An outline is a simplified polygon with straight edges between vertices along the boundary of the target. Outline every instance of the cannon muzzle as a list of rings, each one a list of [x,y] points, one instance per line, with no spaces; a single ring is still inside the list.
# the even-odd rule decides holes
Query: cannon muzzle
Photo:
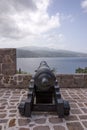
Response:
[[[45,61],[43,61],[39,64],[41,65],[39,66],[35,75],[34,78],[36,89],[36,90],[45,91],[46,91],[53,87],[55,83],[56,78],[54,74],[51,70],[50,68]]]

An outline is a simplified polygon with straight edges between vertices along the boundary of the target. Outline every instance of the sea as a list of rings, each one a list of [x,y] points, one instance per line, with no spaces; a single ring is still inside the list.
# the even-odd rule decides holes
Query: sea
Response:
[[[29,74],[34,74],[38,67],[41,61],[46,61],[47,63],[50,67],[50,68],[54,70],[56,74],[75,74],[75,70],[80,67],[83,68],[87,67],[87,57],[61,57],[53,58],[49,58],[43,57],[45,58],[17,58],[17,69],[18,71],[20,67],[23,72],[27,72]]]

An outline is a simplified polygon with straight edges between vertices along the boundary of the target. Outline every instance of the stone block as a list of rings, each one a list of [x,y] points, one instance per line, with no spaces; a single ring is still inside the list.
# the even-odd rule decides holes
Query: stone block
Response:
[[[50,130],[49,126],[37,126],[32,129],[34,130]]]
[[[2,73],[2,74],[7,74],[10,75],[11,74],[11,75],[16,73],[16,49],[12,49],[11,47],[10,49],[0,49],[0,64],[2,64],[2,67],[1,67],[1,65],[0,65],[0,73]],[[1,69],[2,68],[2,69]]]
[[[87,121],[84,121],[82,122],[85,127],[87,128]],[[86,119],[87,119],[87,118],[86,117]],[[85,130],[86,130],[86,129],[85,128]]]
[[[71,123],[67,123],[68,130],[84,130],[84,129],[80,122],[69,122]]]
[[[0,64],[0,75],[2,72],[2,64]]]
[[[8,64],[4,63],[6,64],[2,64],[2,74],[7,75],[12,75],[16,73],[16,69],[15,68],[14,70],[15,66],[14,64]]]
[[[43,124],[47,121],[46,120],[45,118],[39,118],[41,119],[37,119],[36,118],[35,123],[39,124]]]
[[[55,117],[51,117],[50,119],[49,117],[49,122],[55,124],[64,122],[63,121],[63,119],[61,118]]]
[[[27,125],[31,122],[30,121],[29,119],[18,119],[18,123],[20,127],[21,126]]]
[[[17,119],[11,119],[9,122],[9,127],[11,127],[15,126],[15,120]]]
[[[3,60],[3,56],[1,55],[0,55],[0,62],[1,64]]]
[[[66,130],[64,126],[56,125],[55,127],[54,125],[54,130]]]

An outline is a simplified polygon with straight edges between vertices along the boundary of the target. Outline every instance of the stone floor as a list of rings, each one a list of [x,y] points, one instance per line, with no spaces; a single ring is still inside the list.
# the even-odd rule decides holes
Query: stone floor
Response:
[[[61,89],[61,93],[63,98],[69,101],[71,107],[70,116],[66,117],[62,119],[58,118],[58,117],[55,111],[55,113],[46,113],[48,112],[42,113],[38,112],[33,112],[31,118],[27,118],[20,116],[19,112],[18,111],[18,104],[20,103],[21,99],[25,99],[27,94],[27,90],[21,89],[0,89],[0,130],[87,130],[87,89]]]

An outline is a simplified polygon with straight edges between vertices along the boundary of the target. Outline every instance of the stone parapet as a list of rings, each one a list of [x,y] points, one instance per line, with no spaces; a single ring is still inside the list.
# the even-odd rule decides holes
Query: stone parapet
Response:
[[[1,73],[0,78],[0,87],[3,88],[27,88],[29,84],[30,78],[31,80],[31,75],[23,74],[7,75],[2,75]]]
[[[87,74],[60,74],[56,76],[58,81],[59,86],[62,88],[87,88]]]
[[[57,74],[56,77],[58,81],[58,83],[61,89],[62,88],[87,88],[87,74]],[[0,88],[13,88],[11,87],[16,88],[27,88],[29,85],[30,80],[32,77],[31,75],[27,74],[20,74],[10,75],[6,75],[0,74]]]

